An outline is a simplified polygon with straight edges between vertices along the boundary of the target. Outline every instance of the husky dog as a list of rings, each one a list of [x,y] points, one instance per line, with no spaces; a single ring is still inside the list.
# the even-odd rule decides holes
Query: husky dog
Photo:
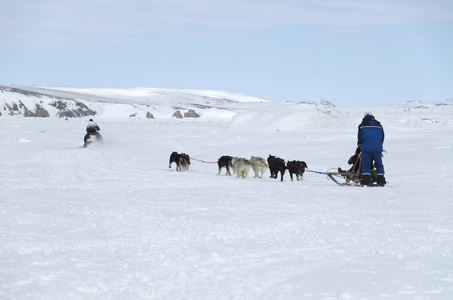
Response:
[[[169,162],[169,168],[171,168],[171,165],[174,161],[176,164],[176,171],[180,171],[187,170],[189,169],[190,161],[190,156],[184,153],[178,154],[177,152],[173,152],[170,157]]]
[[[290,174],[291,180],[292,182],[293,180],[293,174],[295,174],[297,179],[297,181],[302,180],[303,180],[303,175],[305,171],[305,168],[308,168],[307,164],[303,161],[290,161],[288,162],[287,163],[287,168]]]
[[[226,169],[226,175],[227,175],[231,176],[230,167],[232,168],[232,161],[233,157],[229,156],[223,156],[219,158],[218,162],[218,166],[219,170],[218,175],[220,175],[221,171],[221,170],[224,166]]]
[[[236,170],[235,166],[236,162],[239,158],[237,157],[233,157],[231,161],[231,166],[234,174],[236,174]]]
[[[244,158],[237,158],[234,163],[234,168],[236,172],[238,179],[239,177],[246,178],[248,175],[248,173],[250,169],[251,165],[250,161]]]
[[[254,179],[255,178],[257,177],[261,179],[264,173],[268,167],[264,158],[260,157],[256,157],[252,156],[250,160],[251,164],[252,164],[252,168],[255,173]]]
[[[286,169],[285,161],[284,160],[280,158],[275,156],[269,155],[268,159],[267,160],[269,166],[270,172],[271,173],[270,178],[272,178],[276,179],[279,171],[281,174],[281,181],[283,181],[283,177]]]

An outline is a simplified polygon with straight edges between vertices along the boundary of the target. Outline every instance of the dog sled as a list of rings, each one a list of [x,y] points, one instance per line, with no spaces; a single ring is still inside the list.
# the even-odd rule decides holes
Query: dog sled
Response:
[[[362,157],[362,153],[360,152],[357,157],[352,167],[348,170],[343,170],[340,168],[332,168],[326,171],[327,178],[337,184],[341,186],[361,186],[362,175],[361,168]],[[377,186],[377,172],[374,166],[372,166],[371,171],[371,186]]]

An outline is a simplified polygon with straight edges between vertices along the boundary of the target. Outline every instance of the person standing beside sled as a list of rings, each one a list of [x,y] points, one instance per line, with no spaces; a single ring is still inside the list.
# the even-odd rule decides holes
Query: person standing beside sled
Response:
[[[358,145],[361,149],[362,153],[362,176],[361,185],[371,185],[371,171],[370,167],[373,160],[374,160],[377,173],[377,183],[380,187],[386,185],[384,167],[382,161],[382,157],[384,137],[384,131],[380,122],[375,119],[371,112],[367,112],[362,120],[361,124],[358,127]]]
[[[86,147],[87,145],[87,141],[89,138],[90,133],[94,133],[99,141],[102,141],[102,137],[100,133],[96,132],[100,130],[100,127],[92,120],[94,119],[90,119],[86,129],[86,134],[84,137],[84,146],[82,147]]]

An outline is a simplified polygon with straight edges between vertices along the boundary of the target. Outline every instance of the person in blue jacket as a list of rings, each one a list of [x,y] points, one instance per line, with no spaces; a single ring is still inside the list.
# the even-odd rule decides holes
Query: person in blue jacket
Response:
[[[383,128],[380,122],[375,119],[371,112],[367,112],[362,120],[361,124],[358,127],[358,145],[361,149],[362,153],[362,176],[361,185],[371,185],[371,172],[370,167],[373,160],[377,173],[377,184],[383,187],[386,183],[384,175],[384,167],[382,161],[382,157],[384,138],[385,137]]]

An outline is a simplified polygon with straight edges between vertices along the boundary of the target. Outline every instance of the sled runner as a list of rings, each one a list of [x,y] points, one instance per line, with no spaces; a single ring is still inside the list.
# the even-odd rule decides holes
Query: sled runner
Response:
[[[361,167],[362,153],[360,152],[357,158],[352,167],[348,170],[343,170],[340,168],[331,168],[326,172],[327,178],[331,180],[337,184],[343,186],[363,186],[361,184],[362,176]],[[373,165],[371,169],[371,182],[372,182],[371,186],[379,186],[376,184],[377,180],[377,174],[376,170]]]

